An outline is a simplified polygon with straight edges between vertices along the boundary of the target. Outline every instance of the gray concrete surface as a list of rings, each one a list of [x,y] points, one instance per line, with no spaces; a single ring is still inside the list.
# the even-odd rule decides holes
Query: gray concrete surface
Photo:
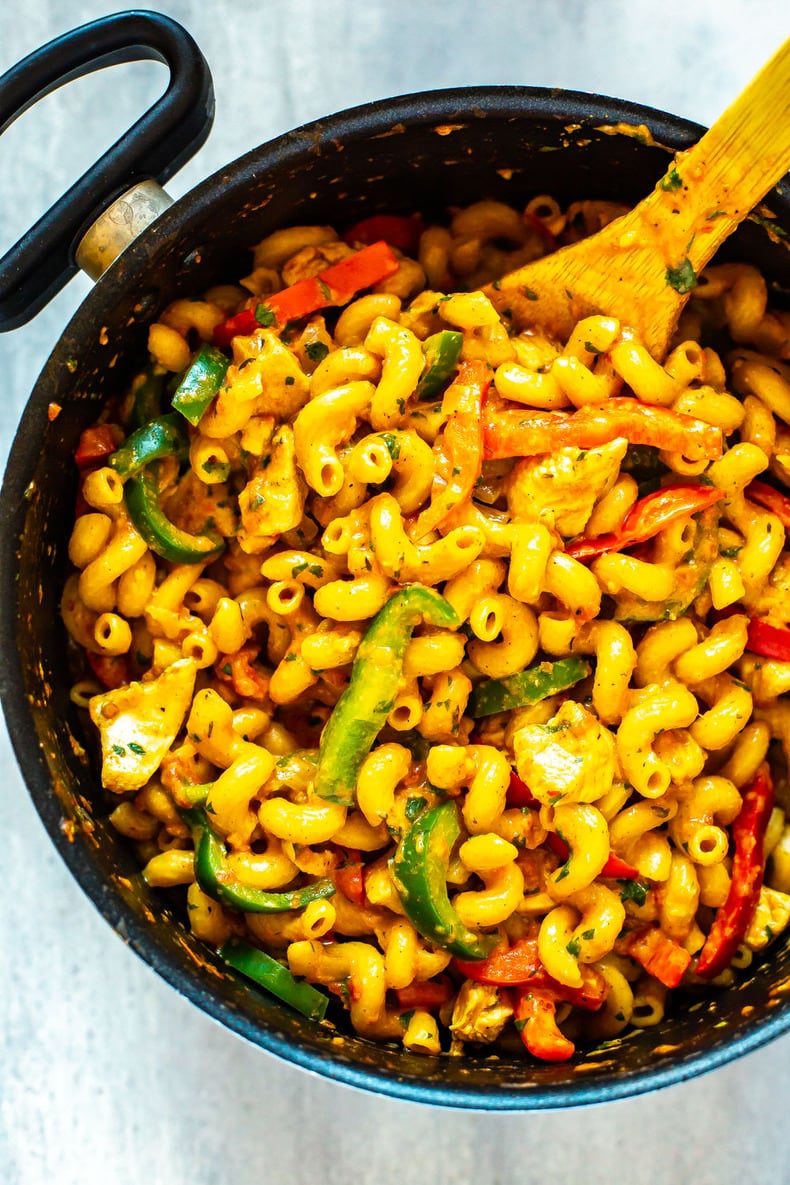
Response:
[[[221,1029],[167,987],[118,941],[61,865],[28,799],[3,730],[0,745],[3,815],[3,896],[0,911],[0,1174],[1,1185],[247,1185],[264,1180],[270,1185],[478,1185],[611,1185],[754,1185],[789,1181],[790,1036],[718,1072],[661,1093],[572,1113],[497,1116],[434,1110],[357,1093],[286,1066]],[[709,122],[790,32],[790,10],[784,0],[486,0],[418,0],[280,0],[176,0],[160,7],[190,28],[210,61],[217,88],[217,120],[209,143],[169,187],[176,196],[250,147],[316,116],[369,99],[431,87],[512,82],[562,86],[628,97]],[[162,69],[147,64],[119,68],[50,97],[0,139],[0,244],[1,248],[160,92]],[[0,465],[4,463],[20,410],[43,362],[88,284],[78,279],[32,324],[0,340]],[[98,0],[7,0],[0,10],[0,71],[57,33],[121,7]]]

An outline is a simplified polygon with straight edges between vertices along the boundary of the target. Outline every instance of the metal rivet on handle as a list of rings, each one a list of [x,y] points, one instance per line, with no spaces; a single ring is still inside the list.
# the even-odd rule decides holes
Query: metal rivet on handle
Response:
[[[94,281],[98,280],[121,253],[138,237],[141,232],[172,204],[173,200],[159,184],[150,179],[136,185],[117,198],[93,224],[80,241],[75,257],[78,266]]]

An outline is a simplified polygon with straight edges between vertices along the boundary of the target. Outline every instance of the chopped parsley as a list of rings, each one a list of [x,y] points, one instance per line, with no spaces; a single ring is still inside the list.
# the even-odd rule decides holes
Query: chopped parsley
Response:
[[[421,796],[409,797],[404,807],[406,817],[410,822],[414,821],[427,805],[427,799]]]
[[[574,958],[578,958],[581,950],[581,945],[579,939],[573,939],[567,943],[566,949]]]
[[[667,173],[659,182],[659,187],[665,191],[674,191],[681,187],[683,183],[681,178],[674,164]]]
[[[687,256],[677,267],[670,267],[665,271],[666,283],[681,295],[685,295],[694,289],[698,283],[696,274],[690,261]]]
[[[398,437],[392,433],[383,433],[381,438],[386,446],[392,460],[398,459],[400,454],[400,442]]]
[[[319,363],[329,354],[329,348],[323,341],[316,341],[310,343],[305,346],[305,352],[312,362]]]
[[[276,316],[273,310],[268,307],[263,303],[259,303],[255,309],[255,318],[259,325],[263,327],[273,327],[276,323]]]
[[[140,745],[136,742],[129,742],[128,746],[129,750],[135,754],[140,756],[145,755],[146,751],[144,747]]]
[[[525,287],[524,294],[528,300],[532,301],[536,301],[540,298],[537,293],[529,287]]]
[[[331,302],[333,298],[331,289],[322,279],[318,278],[317,283],[320,291],[323,297],[327,302]]]
[[[644,882],[636,880],[619,879],[621,902],[632,901],[640,907],[645,904],[648,888]]]

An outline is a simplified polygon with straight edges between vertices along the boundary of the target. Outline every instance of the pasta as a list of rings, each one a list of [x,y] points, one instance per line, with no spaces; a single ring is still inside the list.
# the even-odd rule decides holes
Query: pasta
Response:
[[[561,1061],[581,1046],[659,1022],[680,989],[693,993],[727,981],[790,922],[790,715],[790,557],[785,547],[790,481],[790,321],[769,306],[763,278],[750,265],[715,265],[704,275],[663,364],[614,317],[587,316],[564,343],[508,324],[480,289],[504,272],[616,214],[604,203],[578,203],[566,211],[541,194],[523,211],[489,200],[455,211],[447,227],[380,215],[346,232],[311,225],[276,231],[256,246],[249,277],[170,304],[151,328],[146,366],[79,441],[80,509],[72,530],[62,612],[78,664],[72,696],[100,737],[103,785],[119,799],[109,818],[137,851],[146,883],[183,892],[185,924],[225,962],[316,1020],[346,1010],[356,1032],[429,1057],[494,1044]]]

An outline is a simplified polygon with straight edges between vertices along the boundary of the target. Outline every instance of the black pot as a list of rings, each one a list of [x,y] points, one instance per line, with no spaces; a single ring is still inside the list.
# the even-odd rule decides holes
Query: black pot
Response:
[[[145,351],[147,326],[170,300],[246,273],[249,247],[277,227],[301,222],[348,226],[366,213],[423,211],[433,215],[486,196],[518,204],[538,193],[551,193],[562,203],[583,197],[635,202],[653,187],[673,151],[697,141],[703,128],[660,112],[605,97],[536,88],[486,87],[422,93],[367,105],[313,123],[254,150],[213,176],[157,218],[103,275],[67,328],[44,368],[27,405],[9,458],[0,507],[0,643],[4,657],[0,687],[10,735],[31,796],[63,860],[106,919],[163,978],[224,1025],[292,1063],[359,1087],[416,1101],[489,1110],[563,1107],[636,1094],[697,1075],[742,1055],[790,1028],[790,950],[784,942],[723,992],[675,1002],[662,1024],[581,1052],[569,1063],[554,1065],[501,1056],[423,1058],[343,1032],[312,1024],[228,973],[173,915],[167,894],[146,889],[130,851],[106,820],[110,805],[85,750],[81,721],[70,701],[65,632],[58,612],[75,491],[73,455],[78,436],[107,397],[123,389]],[[153,110],[93,177],[77,184],[63,207],[46,218],[11,261],[0,262],[0,313],[9,329],[50,297],[70,270],[80,234],[117,194],[144,175],[163,181],[203,141],[211,119],[211,88],[205,63],[188,34],[166,18],[138,13],[109,18],[50,45],[0,83],[0,123],[63,80],[110,61],[153,55],[169,61],[173,77],[165,111]],[[728,245],[726,254],[753,261],[775,285],[788,279],[787,252],[754,223],[745,223]],[[790,233],[790,196],[779,188],[767,200],[780,225]],[[599,129],[621,123],[646,126],[652,136],[610,134]],[[49,403],[61,404],[62,414],[48,420]]]

